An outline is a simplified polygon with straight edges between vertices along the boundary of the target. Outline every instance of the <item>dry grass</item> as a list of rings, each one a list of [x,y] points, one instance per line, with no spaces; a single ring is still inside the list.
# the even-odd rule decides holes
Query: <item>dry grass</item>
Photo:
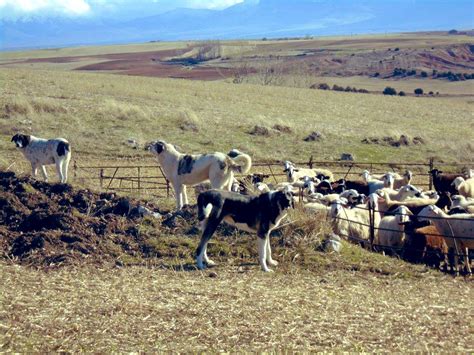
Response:
[[[89,352],[134,351],[288,351],[293,350],[330,351],[453,351],[472,352],[474,339],[470,330],[473,313],[470,301],[473,290],[472,283],[428,273],[422,278],[409,279],[352,272],[331,271],[318,274],[294,268],[290,273],[266,274],[233,267],[217,268],[217,277],[209,278],[207,273],[164,270],[142,267],[103,269],[89,267],[42,271],[0,262],[0,272],[3,284],[0,301],[0,350],[10,352],[84,351]]]

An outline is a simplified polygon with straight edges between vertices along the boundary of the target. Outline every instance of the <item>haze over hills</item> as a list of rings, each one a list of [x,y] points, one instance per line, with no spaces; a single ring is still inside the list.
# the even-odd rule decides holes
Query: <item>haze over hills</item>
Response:
[[[134,12],[128,16],[112,12],[108,15],[73,17],[34,17],[11,19],[1,19],[0,48],[5,49],[32,47],[49,47],[88,44],[139,42],[156,40],[223,39],[275,37],[287,37],[311,35],[329,35],[367,33],[401,32],[427,30],[470,29],[474,27],[474,2],[466,0],[447,1],[417,0],[383,1],[377,0],[363,0],[359,1],[303,0],[296,1],[280,0],[249,0],[220,10],[179,8],[163,13],[155,14],[158,9],[151,7],[148,11]]]

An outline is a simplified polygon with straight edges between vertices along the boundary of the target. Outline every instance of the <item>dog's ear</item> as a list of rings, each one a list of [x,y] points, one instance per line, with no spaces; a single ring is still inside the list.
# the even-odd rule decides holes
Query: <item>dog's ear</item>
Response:
[[[165,149],[165,144],[163,142],[159,141],[154,143],[154,149],[157,154],[161,154]]]
[[[11,139],[11,142],[15,142],[19,137],[19,134],[15,134]]]
[[[31,141],[31,136],[29,135],[22,135],[21,137],[23,141],[23,147],[26,147]]]

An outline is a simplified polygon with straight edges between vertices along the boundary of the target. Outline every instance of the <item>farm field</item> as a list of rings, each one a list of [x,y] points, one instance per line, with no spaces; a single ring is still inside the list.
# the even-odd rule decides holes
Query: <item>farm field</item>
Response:
[[[220,42],[221,57],[189,65],[201,42],[169,42],[0,53],[0,197],[3,208],[11,208],[11,218],[0,223],[0,328],[0,350],[5,352],[94,351],[310,351],[474,351],[472,295],[473,279],[447,275],[424,266],[411,264],[344,242],[341,254],[323,252],[321,242],[329,227],[326,219],[315,219],[296,210],[291,216],[297,224],[286,226],[272,237],[275,258],[281,263],[270,276],[259,271],[255,238],[223,226],[212,241],[209,250],[219,265],[206,271],[195,270],[193,256],[199,238],[194,214],[173,214],[174,200],[162,196],[105,192],[106,187],[70,175],[69,185],[48,185],[28,178],[31,167],[9,139],[17,132],[44,137],[66,137],[71,143],[74,164],[79,166],[156,165],[145,144],[158,138],[176,144],[182,152],[195,153],[240,149],[257,161],[279,161],[338,160],[342,153],[352,153],[356,162],[426,163],[430,157],[437,163],[474,167],[474,80],[455,81],[415,78],[371,78],[374,71],[387,74],[402,63],[422,71],[430,68],[472,73],[472,37],[427,33],[381,36],[331,37],[305,40]],[[380,92],[388,85],[411,94],[416,87],[440,92],[440,96],[404,97],[309,89],[311,84],[323,82]],[[114,210],[122,196],[171,216],[169,225],[149,218],[131,219]],[[271,65],[280,70],[275,81],[263,86],[263,69]],[[37,222],[53,214],[58,228],[43,227]],[[409,145],[393,146],[383,143],[387,137],[396,141],[405,135]],[[304,141],[313,131],[321,135],[320,140]],[[237,83],[233,80],[241,72],[250,74]],[[49,168],[52,183],[57,181],[53,166]],[[307,73],[298,68],[310,68],[315,61],[320,64]],[[372,58],[368,69],[360,70],[367,59]],[[102,202],[113,212],[105,214]]]

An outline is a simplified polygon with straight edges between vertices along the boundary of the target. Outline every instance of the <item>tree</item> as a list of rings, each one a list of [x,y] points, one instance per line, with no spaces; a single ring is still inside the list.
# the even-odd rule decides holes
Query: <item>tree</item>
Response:
[[[386,95],[397,95],[397,91],[393,88],[391,87],[387,87],[383,90],[383,94]]]
[[[414,91],[415,95],[420,96],[418,95],[423,95],[423,89],[421,88],[416,88]]]

